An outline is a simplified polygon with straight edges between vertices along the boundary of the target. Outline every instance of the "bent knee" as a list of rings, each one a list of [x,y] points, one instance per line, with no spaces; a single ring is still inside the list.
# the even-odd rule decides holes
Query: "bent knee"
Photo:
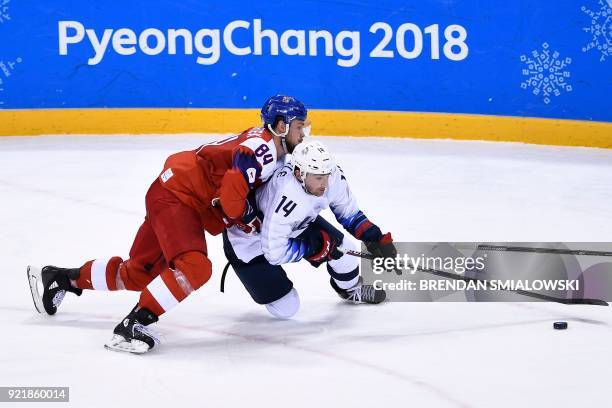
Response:
[[[173,260],[174,268],[182,273],[187,279],[189,283],[193,288],[194,290],[197,289],[206,283],[210,278],[212,274],[212,263],[204,253],[195,251],[191,251],[180,255]]]
[[[273,315],[278,318],[283,319],[288,319],[295,315],[299,309],[300,303],[299,295],[295,288],[292,288],[289,293],[277,300],[273,302],[269,303],[265,305],[268,311]]]

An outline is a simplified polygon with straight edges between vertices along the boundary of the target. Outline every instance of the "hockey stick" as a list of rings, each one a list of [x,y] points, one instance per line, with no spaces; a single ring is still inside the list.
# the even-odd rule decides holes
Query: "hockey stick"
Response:
[[[220,292],[224,293],[226,276],[231,265],[231,263],[229,262],[227,262],[224,268],[221,276],[220,285]]]
[[[507,291],[542,300],[570,305],[579,304],[591,305],[608,306],[606,301],[598,299],[589,299],[583,298],[567,299],[551,296],[529,291],[517,289],[500,289]],[[462,280],[468,282],[486,282],[486,279],[471,278],[449,272],[433,269],[427,269],[419,267],[415,269],[421,272],[456,280]],[[373,255],[343,248],[341,247],[336,247],[339,251],[349,255],[371,260],[376,258]],[[411,264],[406,265],[413,268]]]
[[[588,250],[555,249],[553,248],[530,247],[512,246],[502,246],[482,244],[477,246],[478,250],[488,251],[519,252],[535,253],[556,254],[573,255],[596,256],[612,257],[612,252]]]

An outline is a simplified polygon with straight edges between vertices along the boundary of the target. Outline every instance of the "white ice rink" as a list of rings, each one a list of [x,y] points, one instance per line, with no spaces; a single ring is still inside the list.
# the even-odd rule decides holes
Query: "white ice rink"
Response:
[[[155,328],[166,341],[144,357],[110,352],[102,348],[113,328],[138,300],[138,292],[87,293],[79,298],[69,294],[55,317],[35,313],[25,276],[26,264],[79,267],[85,260],[112,255],[126,256],[144,213],[144,194],[170,152],[194,148],[214,137],[190,136],[156,136],[0,138],[0,386],[70,386],[71,407],[319,407],[554,407],[609,406],[612,375],[612,308],[535,303],[388,303],[377,306],[344,305],[329,286],[327,273],[304,262],[287,268],[301,297],[302,308],[292,321],[277,321],[249,297],[234,274],[228,274],[225,295],[219,292],[220,273],[225,263],[220,237],[207,237],[215,272],[209,283],[161,319]],[[612,150],[548,147],[499,143],[348,138],[323,138],[344,170],[364,212],[385,231],[390,229],[397,241],[612,241]],[[561,332],[551,329],[554,320],[568,320],[570,329]]]

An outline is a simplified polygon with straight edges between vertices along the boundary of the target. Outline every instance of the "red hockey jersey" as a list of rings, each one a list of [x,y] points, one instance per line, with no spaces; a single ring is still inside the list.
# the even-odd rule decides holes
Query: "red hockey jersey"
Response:
[[[249,191],[256,188],[268,179],[273,173],[277,163],[277,150],[271,133],[263,128],[251,128],[238,135],[203,145],[196,150],[180,152],[169,156],[159,177],[162,185],[176,195],[182,202],[198,211],[202,221],[203,228],[213,236],[222,232],[225,226],[222,220],[224,216],[230,219],[238,219],[243,215],[246,206],[245,201]],[[211,206],[212,199],[219,197],[223,211]]]

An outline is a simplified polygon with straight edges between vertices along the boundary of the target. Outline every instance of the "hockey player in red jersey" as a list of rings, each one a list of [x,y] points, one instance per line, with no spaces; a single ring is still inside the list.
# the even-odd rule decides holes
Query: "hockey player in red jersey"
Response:
[[[105,345],[109,349],[143,354],[157,343],[154,333],[146,327],[175,306],[208,281],[212,272],[212,264],[208,257],[204,231],[216,236],[227,227],[236,226],[248,233],[259,230],[260,223],[256,210],[247,200],[248,193],[263,183],[273,174],[277,161],[303,140],[307,110],[301,102],[292,97],[277,95],[267,100],[261,111],[264,127],[249,129],[236,136],[204,145],[195,150],[176,153],[168,157],[160,174],[151,185],[145,197],[146,215],[143,223],[137,233],[127,261],[118,256],[89,261],[79,268],[70,269],[46,266],[40,270],[29,266],[28,275],[35,305],[38,311],[54,315],[66,292],[71,292],[80,296],[83,290],[132,290],[141,292],[139,302],[114,330],[113,338]],[[44,289],[41,296],[36,282],[41,282]]]

